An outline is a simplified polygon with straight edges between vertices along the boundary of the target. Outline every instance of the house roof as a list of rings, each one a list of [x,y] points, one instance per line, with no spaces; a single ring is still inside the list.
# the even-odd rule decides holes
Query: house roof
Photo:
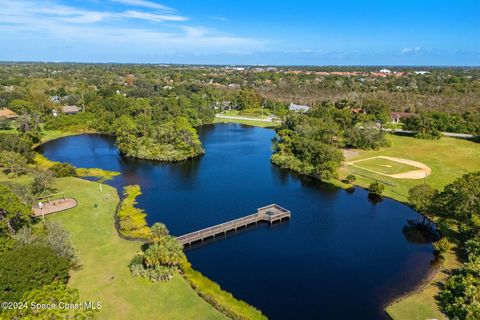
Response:
[[[18,117],[18,114],[17,114],[11,110],[7,108],[2,108],[0,111],[0,118],[2,118],[13,119]]]
[[[71,105],[67,106],[62,106],[62,112],[65,113],[76,113],[80,111],[80,108],[74,105]]]
[[[309,110],[310,108],[309,106],[303,105],[292,104],[294,103],[290,104],[289,109],[289,110],[294,111],[301,111],[305,112]]]

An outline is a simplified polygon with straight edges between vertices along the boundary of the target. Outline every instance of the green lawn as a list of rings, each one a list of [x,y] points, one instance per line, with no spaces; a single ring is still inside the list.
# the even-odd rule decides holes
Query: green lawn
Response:
[[[346,161],[348,162],[378,156],[388,156],[408,159],[424,163],[432,169],[432,173],[425,181],[436,189],[442,190],[444,186],[466,173],[480,170],[480,145],[466,140],[444,137],[439,140],[423,140],[410,137],[405,137],[394,135],[387,136],[393,145],[391,147],[367,151],[359,150],[359,154]],[[376,179],[390,183],[396,186],[386,186],[385,195],[402,202],[407,202],[408,190],[413,186],[424,183],[423,179],[416,180],[400,179],[395,179],[372,173],[371,172],[350,166],[345,166],[340,169],[340,178],[344,178],[350,173],[358,174],[355,184],[367,188],[369,184]],[[367,176],[372,178],[362,177]]]
[[[371,159],[368,159],[356,162],[351,165],[373,171],[378,172],[382,174],[391,175],[395,174],[402,173],[414,170],[418,170],[419,168],[406,164],[386,159],[380,158],[375,158]]]
[[[131,276],[128,267],[129,262],[140,249],[141,243],[124,240],[118,236],[114,226],[114,212],[119,199],[115,189],[106,185],[102,185],[103,192],[100,192],[99,184],[76,178],[64,178],[58,180],[57,187],[59,191],[63,191],[67,197],[73,197],[79,202],[76,208],[49,216],[48,218],[62,223],[69,232],[74,246],[78,252],[82,265],[81,269],[72,273],[70,284],[80,290],[81,300],[87,300],[100,301],[104,304],[98,319],[225,319],[225,317],[199,297],[181,276],[175,276],[171,281],[164,283],[152,283],[148,280]]]

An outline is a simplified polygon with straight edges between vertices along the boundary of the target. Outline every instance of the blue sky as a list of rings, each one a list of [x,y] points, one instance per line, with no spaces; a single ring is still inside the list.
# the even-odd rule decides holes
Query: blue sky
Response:
[[[102,62],[229,64],[371,65],[480,65],[480,0],[337,0],[333,1],[249,0],[84,0],[0,0],[0,60]]]

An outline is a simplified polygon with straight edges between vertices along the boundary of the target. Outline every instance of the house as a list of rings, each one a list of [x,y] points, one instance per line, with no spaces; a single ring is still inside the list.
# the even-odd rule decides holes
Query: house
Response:
[[[18,114],[17,114],[11,110],[7,108],[3,108],[1,109],[0,110],[0,119],[4,119],[13,120],[17,118],[18,116]]]
[[[378,72],[385,74],[391,74],[391,71],[388,69],[382,69]]]
[[[415,71],[414,73],[417,75],[425,75],[431,73],[428,71]]]
[[[50,97],[50,101],[54,103],[60,103],[60,97],[57,95]]]
[[[366,111],[364,109],[360,108],[352,108],[351,110],[353,114],[366,114]]]
[[[78,107],[74,105],[70,105],[68,106],[62,106],[62,113],[67,114],[74,114],[78,113],[81,109]]]
[[[391,112],[391,117],[392,123],[400,123],[403,119],[408,118],[414,116],[414,113],[404,112]]]
[[[299,105],[291,103],[289,107],[288,106],[290,112],[291,111],[300,112],[304,113],[309,111],[310,107],[305,105]]]

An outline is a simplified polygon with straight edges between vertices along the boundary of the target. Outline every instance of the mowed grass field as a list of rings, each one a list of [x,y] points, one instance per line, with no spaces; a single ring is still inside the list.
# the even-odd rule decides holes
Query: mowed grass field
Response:
[[[423,140],[409,137],[394,135],[389,135],[388,138],[391,142],[391,147],[378,150],[359,150],[357,154],[345,161],[347,162],[379,156],[388,156],[412,160],[424,163],[432,169],[432,174],[425,179],[426,183],[439,190],[442,190],[444,186],[466,173],[480,170],[480,144],[475,143],[467,140],[443,137],[439,140]],[[376,179],[386,183],[385,195],[402,202],[408,202],[408,190],[416,185],[424,183],[424,179],[415,180],[403,179],[396,179],[388,177],[355,167],[345,165],[339,170],[340,178],[344,179],[347,175],[351,173],[355,174],[357,179],[355,183],[360,186],[366,187]],[[356,163],[363,167],[366,162]]]
[[[349,165],[352,166],[357,167],[361,169],[365,169],[383,174],[390,175],[407,172],[420,169],[417,167],[395,161],[387,159],[379,158],[370,158],[372,159],[367,159],[355,162]]]
[[[99,314],[98,319],[224,319],[226,318],[197,295],[197,294],[182,277],[178,275],[168,282],[162,283],[153,283],[145,279],[132,276],[128,268],[129,263],[136,253],[140,251],[141,242],[123,240],[118,236],[114,226],[114,212],[119,199],[115,189],[104,184],[100,193],[99,184],[76,178],[63,178],[58,180],[57,187],[58,191],[63,191],[67,197],[74,197],[78,202],[78,207],[46,217],[59,222],[69,231],[73,244],[77,251],[82,265],[78,271],[72,272],[70,284],[74,287],[79,289],[82,301],[102,301],[103,307]]]

